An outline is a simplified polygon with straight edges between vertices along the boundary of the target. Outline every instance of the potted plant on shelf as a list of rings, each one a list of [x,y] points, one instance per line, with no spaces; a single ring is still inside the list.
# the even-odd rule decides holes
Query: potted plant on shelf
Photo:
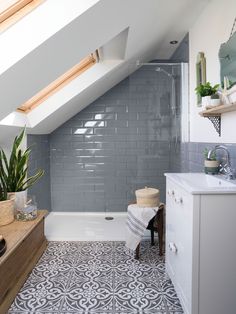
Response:
[[[211,86],[210,82],[208,82],[204,84],[201,84],[195,88],[196,94],[200,96],[202,99],[202,105],[203,105],[209,108],[220,105],[221,104],[220,99],[220,98],[217,92],[220,85],[218,84]]]
[[[9,224],[14,221],[14,200],[12,199],[9,200],[7,197],[7,191],[5,186],[0,182],[0,226],[6,225]]]
[[[25,136],[25,128],[15,139],[13,143],[11,154],[8,161],[5,153],[3,149],[0,149],[0,180],[2,184],[5,188],[7,192],[9,199],[14,198],[15,202],[15,209],[18,210],[22,209],[26,203],[27,197],[27,189],[33,185],[44,173],[44,170],[39,169],[36,174],[30,177],[27,177],[28,163],[31,151],[30,148],[23,150],[20,147],[22,141]]]
[[[218,174],[219,170],[219,162],[216,158],[216,155],[214,151],[208,159],[208,156],[209,150],[206,148],[205,147],[204,154],[205,159],[204,162],[204,170],[206,174]]]

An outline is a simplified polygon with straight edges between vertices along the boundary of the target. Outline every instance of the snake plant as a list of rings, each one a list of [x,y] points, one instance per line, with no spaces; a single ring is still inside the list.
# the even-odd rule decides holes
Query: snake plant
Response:
[[[7,191],[2,185],[0,181],[0,202],[3,201],[7,200]]]
[[[43,170],[39,169],[36,174],[30,177],[27,177],[28,166],[28,162],[31,151],[28,147],[24,152],[20,147],[20,146],[25,135],[25,129],[19,134],[21,135],[16,136],[13,144],[11,154],[9,160],[7,158],[5,153],[3,149],[0,149],[0,180],[2,188],[8,192],[17,192],[26,190],[30,187],[44,174]]]

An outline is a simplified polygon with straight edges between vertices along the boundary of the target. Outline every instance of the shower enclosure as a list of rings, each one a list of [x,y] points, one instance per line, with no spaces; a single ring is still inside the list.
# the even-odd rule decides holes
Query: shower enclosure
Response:
[[[187,140],[188,112],[187,89],[187,64],[157,64],[151,63],[140,68],[107,92],[48,136],[50,151],[50,170],[52,211],[46,221],[46,235],[49,240],[93,240],[106,240],[123,241],[125,233],[125,224],[127,205],[135,199],[135,190],[147,186],[159,188],[161,201],[165,202],[165,172],[180,171],[181,140]],[[103,218],[113,217],[112,223]],[[40,142],[36,152],[41,151]],[[40,204],[40,196],[36,195]]]
[[[45,168],[45,162],[48,169],[46,178],[51,189],[47,188],[51,202],[51,212],[95,213],[103,213],[126,212],[128,204],[135,200],[135,190],[147,186],[160,188],[161,200],[165,202],[165,172],[180,171],[180,156],[181,138],[187,134],[188,117],[187,86],[187,64],[148,63],[142,66],[125,79],[111,89],[65,123],[44,139],[44,136],[31,135],[28,139],[30,144],[36,143],[31,166],[33,170],[36,164]],[[35,190],[31,192],[35,195],[40,207],[45,197],[45,193]],[[42,150],[47,159],[42,165]]]
[[[181,141],[187,140],[188,112],[187,89],[187,64],[181,63],[149,63],[143,65],[129,77],[129,99],[127,111],[127,115],[129,119],[128,123],[131,127],[130,132],[127,137],[127,141],[130,141],[130,145],[136,146],[136,161],[129,163],[127,160],[127,167],[130,171],[130,176],[126,179],[130,186],[129,199],[131,199],[136,189],[146,186],[150,186],[160,189],[161,200],[165,202],[165,172],[181,172]]]

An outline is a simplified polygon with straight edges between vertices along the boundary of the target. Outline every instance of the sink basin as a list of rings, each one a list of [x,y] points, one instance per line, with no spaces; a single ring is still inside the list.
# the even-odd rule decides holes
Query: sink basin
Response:
[[[225,179],[223,179],[219,176],[205,175],[206,181],[207,186],[212,187],[235,187],[236,182],[234,181],[236,180],[232,180],[232,182]]]
[[[181,185],[184,189],[193,194],[236,194],[236,180],[231,180],[229,181],[224,178],[224,176],[218,175],[212,176],[214,175],[209,175],[202,173],[166,173],[165,175],[170,178],[177,183]]]

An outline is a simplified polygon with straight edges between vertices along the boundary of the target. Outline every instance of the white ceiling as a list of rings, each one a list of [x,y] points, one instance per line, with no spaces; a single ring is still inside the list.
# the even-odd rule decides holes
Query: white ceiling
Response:
[[[177,47],[169,44],[170,39],[181,41],[201,12],[210,0],[111,0],[69,0],[47,0],[40,7],[0,35],[0,57],[1,61],[0,74],[1,105],[0,110],[0,119],[11,117],[6,124],[18,125],[29,125],[28,133],[41,134],[46,134],[51,132],[131,73],[136,70],[136,60],[147,62],[153,59],[168,59]],[[100,67],[87,73],[82,74],[80,80],[83,87],[77,89],[77,93],[73,88],[73,82],[62,90],[58,92],[64,101],[59,104],[58,97],[54,95],[44,103],[42,108],[26,116],[9,116],[15,109],[90,53],[101,47],[104,57]],[[0,141],[6,140],[8,130],[1,126]],[[23,27],[32,31],[23,32]],[[38,23],[32,28],[33,21]],[[87,86],[82,83],[86,79]]]

